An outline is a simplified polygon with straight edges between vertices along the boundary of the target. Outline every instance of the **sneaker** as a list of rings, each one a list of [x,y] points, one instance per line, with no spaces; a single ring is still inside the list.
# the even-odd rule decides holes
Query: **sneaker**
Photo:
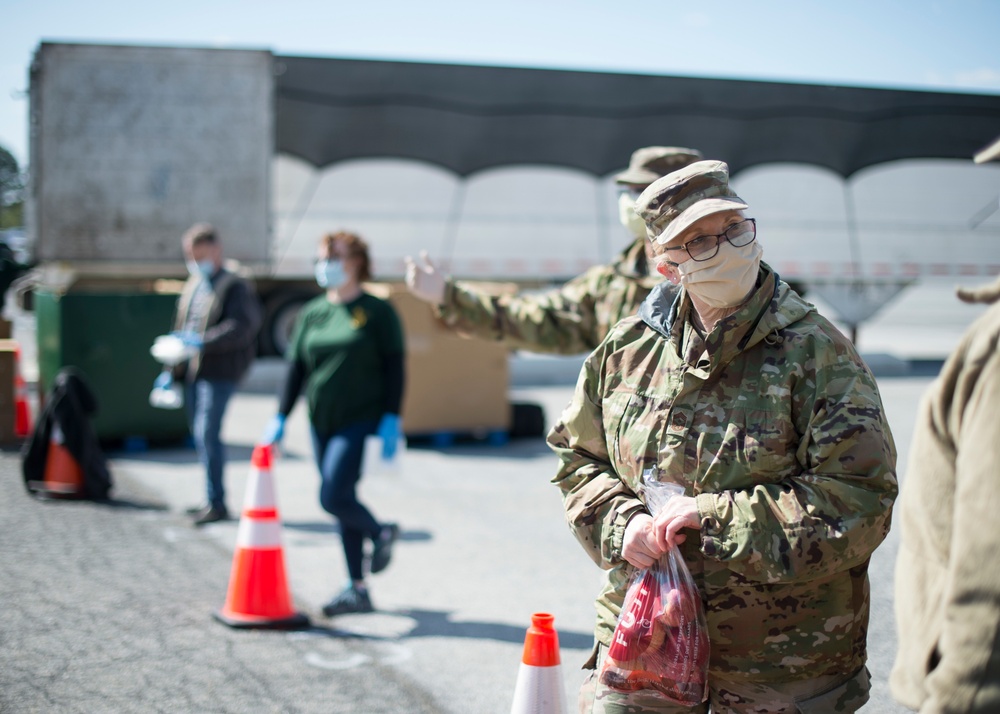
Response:
[[[193,525],[199,526],[215,522],[227,520],[229,519],[228,511],[224,508],[220,509],[213,506],[207,506],[202,509],[193,515]]]
[[[400,530],[398,524],[389,524],[382,527],[382,531],[379,537],[373,541],[373,549],[371,558],[370,569],[371,573],[377,573],[382,571],[388,566],[391,559],[393,546],[399,536]]]
[[[323,614],[328,617],[344,614],[357,613],[369,613],[374,611],[367,589],[359,589],[352,585],[348,585],[345,589],[322,607]]]
[[[211,506],[206,502],[198,505],[186,508],[184,512],[189,516],[193,516],[209,508]]]

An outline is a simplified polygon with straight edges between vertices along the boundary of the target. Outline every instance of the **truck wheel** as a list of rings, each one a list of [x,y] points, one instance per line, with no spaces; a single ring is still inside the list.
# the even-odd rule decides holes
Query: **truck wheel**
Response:
[[[302,292],[293,293],[283,293],[273,296],[264,304],[264,316],[259,339],[259,351],[262,356],[283,356],[289,344],[294,323],[299,311],[314,295]]]

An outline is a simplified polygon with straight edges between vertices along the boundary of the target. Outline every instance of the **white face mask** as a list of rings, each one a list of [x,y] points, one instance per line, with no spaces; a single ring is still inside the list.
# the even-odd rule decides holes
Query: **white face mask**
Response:
[[[619,198],[618,206],[619,210],[619,221],[631,234],[637,238],[646,238],[646,226],[643,220],[636,214],[634,209],[635,203],[633,196],[626,192],[622,192]]]
[[[320,260],[315,267],[315,277],[319,286],[325,288],[337,288],[343,285],[347,281],[347,277],[341,260]]]
[[[736,247],[727,241],[719,245],[719,253],[709,260],[701,262],[690,259],[676,266],[676,270],[680,275],[680,283],[690,292],[712,308],[726,308],[738,305],[746,299],[755,284],[763,251],[759,243],[755,240],[746,246]]]

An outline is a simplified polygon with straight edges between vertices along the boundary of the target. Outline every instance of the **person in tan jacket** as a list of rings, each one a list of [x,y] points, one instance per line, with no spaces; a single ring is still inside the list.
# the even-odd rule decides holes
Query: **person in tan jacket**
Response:
[[[1000,281],[979,290],[958,291],[964,301],[993,303],[991,308],[971,325],[922,400],[897,511],[901,522],[901,543],[896,565],[895,587],[898,651],[889,682],[895,700],[916,711],[939,714],[1000,713],[1000,571],[995,560],[1000,549],[1000,530],[997,526],[1000,502]]]

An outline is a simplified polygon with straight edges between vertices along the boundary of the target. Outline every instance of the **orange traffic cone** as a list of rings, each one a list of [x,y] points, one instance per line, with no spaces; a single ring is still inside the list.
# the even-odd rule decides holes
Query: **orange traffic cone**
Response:
[[[247,487],[239,528],[226,601],[221,611],[214,613],[214,617],[224,624],[238,628],[294,629],[309,626],[308,617],[294,610],[287,581],[284,556],[281,540],[281,525],[278,515],[271,471],[272,452],[270,445],[257,445],[252,455],[250,481]]]
[[[20,363],[20,349],[18,345],[15,349],[14,391],[15,421],[14,433],[17,438],[27,438],[31,431],[31,418],[26,383],[21,372]]]
[[[554,619],[553,615],[545,613],[532,614],[532,626],[527,630],[522,658],[515,690],[511,714],[566,714],[566,703],[560,665],[560,659],[557,633],[553,626]]]
[[[51,431],[42,482],[32,481],[30,485],[33,491],[40,495],[55,498],[82,498],[86,495],[82,467],[65,445],[65,437],[58,423],[54,423]]]

